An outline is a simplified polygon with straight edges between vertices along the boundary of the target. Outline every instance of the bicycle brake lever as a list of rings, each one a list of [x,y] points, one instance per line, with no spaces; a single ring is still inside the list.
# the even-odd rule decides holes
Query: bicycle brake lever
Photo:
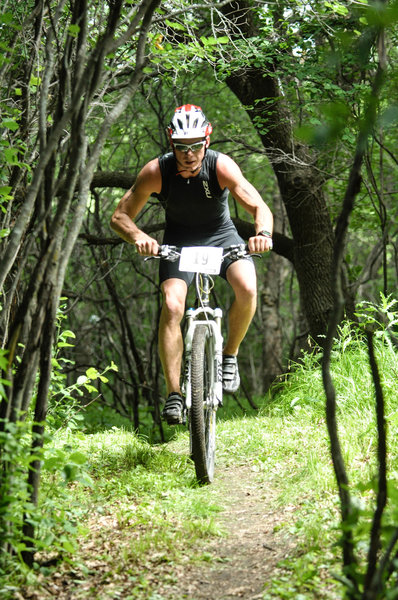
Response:
[[[180,258],[180,254],[176,248],[175,246],[163,245],[164,246],[160,246],[160,250],[158,256],[158,258],[163,259],[165,259],[171,262],[175,262]]]

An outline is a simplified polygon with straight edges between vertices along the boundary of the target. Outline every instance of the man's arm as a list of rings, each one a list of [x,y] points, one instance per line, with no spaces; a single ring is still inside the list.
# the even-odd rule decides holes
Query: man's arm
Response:
[[[152,193],[160,193],[161,189],[161,174],[158,159],[154,159],[145,165],[138,175],[135,184],[124,194],[111,218],[110,226],[119,236],[127,242],[134,245],[139,253],[145,255],[156,255],[158,252],[158,242],[138,228],[134,221],[143,208]]]
[[[273,217],[271,211],[252,184],[244,177],[238,165],[229,157],[223,154],[220,154],[217,161],[217,174],[219,183],[222,188],[228,188],[234,198],[254,219],[255,230],[257,235],[261,231],[267,231],[271,236],[273,231]],[[272,239],[261,235],[252,236],[248,241],[248,245],[251,252],[265,252],[272,249]]]

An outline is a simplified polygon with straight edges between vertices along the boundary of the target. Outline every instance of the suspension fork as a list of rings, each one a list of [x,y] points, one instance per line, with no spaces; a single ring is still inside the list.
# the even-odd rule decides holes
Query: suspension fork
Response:
[[[218,308],[199,309],[189,308],[186,312],[185,318],[187,328],[184,341],[184,390],[186,405],[189,409],[191,405],[191,364],[192,342],[194,333],[196,326],[206,324],[210,331],[211,341],[214,349],[213,360],[213,365],[215,378],[212,382],[212,392],[210,400],[215,405],[222,405],[222,360],[223,340],[221,331],[222,309]],[[210,317],[204,320],[200,318],[204,312]]]

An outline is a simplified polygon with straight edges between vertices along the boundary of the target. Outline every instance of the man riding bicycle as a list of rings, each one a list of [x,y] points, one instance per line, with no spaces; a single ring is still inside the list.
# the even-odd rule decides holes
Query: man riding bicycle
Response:
[[[152,194],[157,196],[165,208],[166,222],[163,243],[178,246],[214,246],[225,247],[243,242],[231,219],[228,204],[229,193],[253,217],[256,234],[247,240],[250,253],[262,253],[272,249],[273,216],[270,210],[254,187],[246,180],[237,164],[227,155],[209,149],[212,127],[199,106],[187,104],[177,108],[167,129],[172,151],[147,163],[139,173],[134,185],[121,199],[111,219],[111,228],[127,242],[135,245],[138,253],[149,256],[158,254],[159,242],[140,230],[134,221]],[[166,382],[167,398],[162,415],[169,425],[182,423],[183,399],[180,386],[183,342],[180,324],[184,315],[188,288],[194,277],[193,273],[180,272],[176,263],[160,261],[159,272],[163,301],[159,325],[159,353]],[[240,384],[237,357],[240,345],[255,313],[257,298],[256,273],[251,257],[233,262],[228,260],[223,263],[220,275],[230,283],[235,296],[228,314],[228,335],[223,352],[223,388],[226,393],[236,392]]]

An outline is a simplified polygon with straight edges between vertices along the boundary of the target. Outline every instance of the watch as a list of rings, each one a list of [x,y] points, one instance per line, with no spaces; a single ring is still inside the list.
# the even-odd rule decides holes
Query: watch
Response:
[[[267,237],[272,239],[272,235],[269,231],[265,230],[261,230],[255,235],[260,236],[260,235],[266,237]]]

